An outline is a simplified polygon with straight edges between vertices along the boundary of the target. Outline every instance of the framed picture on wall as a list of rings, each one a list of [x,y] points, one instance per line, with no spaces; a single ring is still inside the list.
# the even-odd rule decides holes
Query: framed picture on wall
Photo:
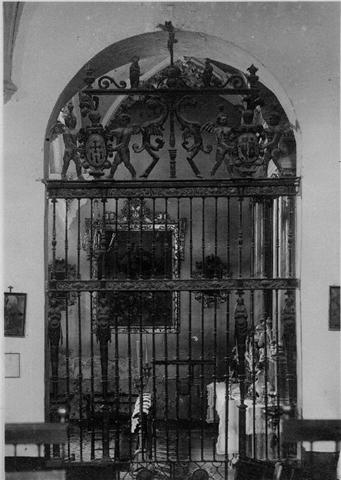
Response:
[[[329,330],[340,331],[340,286],[330,286],[329,297]]]
[[[4,300],[4,332],[5,336],[20,337],[25,337],[25,328],[26,306],[26,294],[24,293],[6,292]]]
[[[5,378],[20,378],[20,353],[5,353]]]

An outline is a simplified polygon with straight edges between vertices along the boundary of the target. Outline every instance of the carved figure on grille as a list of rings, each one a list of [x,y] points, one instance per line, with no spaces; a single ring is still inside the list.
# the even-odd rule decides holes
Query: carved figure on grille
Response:
[[[103,297],[98,300],[97,317],[97,326],[96,333],[97,339],[101,345],[101,343],[105,343],[111,341],[111,333],[109,320],[110,316],[110,307],[108,306],[106,298]]]
[[[116,171],[119,165],[123,163],[130,173],[133,179],[136,178],[136,172],[133,166],[130,161],[130,152],[129,145],[132,135],[140,134],[141,127],[134,125],[129,126],[131,119],[130,115],[123,113],[118,118],[119,128],[110,129],[110,136],[116,138],[116,146],[112,149],[117,152],[114,158],[110,171],[109,178],[113,178]]]
[[[131,88],[138,88],[139,86],[140,74],[139,57],[135,56],[134,56],[131,63],[129,71],[130,80],[130,84]]]
[[[50,349],[50,355],[52,375],[52,391],[54,395],[57,395],[58,389],[58,371],[59,349],[59,345],[63,343],[63,338],[61,326],[61,313],[59,305],[56,299],[52,297],[50,300],[48,314],[48,334]]]
[[[134,152],[139,153],[144,150],[151,156],[153,160],[140,177],[143,178],[148,178],[148,177],[158,162],[160,158],[155,152],[159,150],[164,146],[165,142],[162,137],[163,137],[163,125],[166,119],[168,112],[165,107],[164,110],[158,118],[153,120],[148,121],[143,123],[140,128],[140,131],[142,135],[142,140],[141,147],[134,143],[132,146]],[[155,139],[155,144],[153,144],[151,138],[152,136],[159,137]]]
[[[190,121],[183,118],[179,111],[180,102],[176,109],[176,117],[183,131],[182,138],[183,139],[182,146],[189,154],[186,158],[191,168],[194,173],[198,178],[202,178],[200,171],[194,161],[194,159],[201,150],[204,153],[209,154],[212,150],[211,144],[205,147],[203,143],[202,132],[201,125],[197,122]],[[188,140],[192,137],[192,143]],[[194,104],[191,101],[190,104]]]
[[[248,314],[244,302],[244,300],[241,293],[239,293],[238,296],[234,314],[235,324],[235,336],[236,346],[239,368],[239,374],[244,374],[245,362],[246,344],[248,329]]]
[[[61,134],[63,135],[64,147],[63,164],[61,174],[61,178],[65,181],[67,171],[70,165],[70,162],[73,161],[75,165],[77,176],[79,180],[84,180],[82,173],[81,163],[78,150],[77,139],[77,133],[75,129],[77,125],[77,120],[73,112],[74,108],[72,104],[68,104],[62,115],[63,116],[64,124],[58,120],[51,131],[52,135],[52,138]]]
[[[224,162],[228,173],[231,174],[230,161],[230,155],[235,149],[234,143],[231,143],[231,128],[228,124],[228,116],[222,110],[218,115],[215,123],[211,122],[205,123],[201,128],[201,132],[207,132],[216,136],[217,143],[215,163],[211,171],[211,176],[214,176],[220,166]]]
[[[105,297],[101,297],[98,302],[97,313],[97,325],[96,332],[97,340],[100,344],[101,369],[102,371],[102,384],[103,394],[107,394],[108,378],[108,344],[111,340],[110,319],[110,308],[107,303],[107,299]]]
[[[210,87],[212,78],[213,76],[213,68],[208,59],[205,60],[205,65],[204,70],[202,76],[202,80],[205,87]]]

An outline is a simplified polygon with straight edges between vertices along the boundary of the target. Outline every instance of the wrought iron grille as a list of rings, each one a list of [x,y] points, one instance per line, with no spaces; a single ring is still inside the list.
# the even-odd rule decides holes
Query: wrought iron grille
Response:
[[[171,62],[169,69],[146,85],[141,85],[138,59],[134,59],[130,68],[130,89],[107,76],[97,80],[89,74],[78,102],[84,120],[83,127],[75,134],[77,120],[70,105],[61,112],[65,122],[58,121],[51,133],[50,143],[63,136],[64,148],[59,179],[47,178],[49,267],[47,284],[49,364],[48,411],[50,422],[57,419],[60,406],[66,407],[69,430],[67,456],[70,461],[115,461],[118,478],[228,478],[231,465],[240,457],[274,461],[282,458],[281,415],[287,410],[295,411],[296,395],[295,292],[299,284],[295,274],[295,199],[299,185],[292,165],[287,169],[285,162],[294,158],[292,126],[280,124],[279,108],[267,125],[263,117],[255,67],[250,67],[248,76],[231,72],[224,81],[218,79],[211,62],[207,60],[198,74],[192,64],[183,71],[173,62],[174,28],[166,21]],[[189,97],[212,98],[214,103],[221,94],[243,99],[246,106],[234,119],[235,125],[228,124],[226,113],[221,112],[214,122],[207,117],[204,124],[185,118],[184,112],[194,106]],[[100,124],[101,97],[123,95],[127,95],[107,126]],[[224,162],[229,177],[206,179],[195,161],[212,154],[214,159],[211,177]],[[165,133],[169,134],[169,179],[162,166],[157,179],[149,180],[166,157],[162,153]],[[129,108],[136,113],[154,110],[153,121],[130,125]],[[144,150],[152,159],[145,158],[139,181],[131,160]],[[195,178],[174,179],[185,164]],[[132,180],[111,179],[121,175],[123,165],[131,172]],[[215,149],[206,143],[204,135],[215,135]],[[186,153],[187,164],[178,152],[179,138]],[[66,173],[73,161],[78,180]],[[142,143],[130,145],[132,135],[141,135]],[[186,70],[199,82],[189,85]],[[275,175],[270,176],[270,163]]]

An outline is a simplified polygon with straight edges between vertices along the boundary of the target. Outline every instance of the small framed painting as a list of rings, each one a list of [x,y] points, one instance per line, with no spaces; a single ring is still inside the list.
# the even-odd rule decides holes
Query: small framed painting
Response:
[[[329,297],[329,330],[340,331],[340,286],[330,286]]]
[[[5,378],[20,378],[20,353],[5,353]]]
[[[20,337],[25,337],[25,328],[26,306],[26,294],[24,293],[6,292],[4,300],[4,332],[5,336]]]

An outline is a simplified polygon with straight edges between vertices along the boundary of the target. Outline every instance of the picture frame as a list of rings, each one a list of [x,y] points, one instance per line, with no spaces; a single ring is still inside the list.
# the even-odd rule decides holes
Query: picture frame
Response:
[[[8,292],[4,292],[4,333],[5,337],[25,337],[25,332],[26,308],[27,295],[26,293]]]
[[[176,278],[179,266],[179,228],[177,224],[168,222],[167,226],[163,223],[153,223],[133,224],[129,228],[127,224],[108,225],[101,233],[105,235],[106,241],[106,251],[104,260],[100,255],[97,264],[97,278],[116,278],[120,280],[138,277],[139,264],[143,262],[142,273],[142,278],[149,279],[152,275],[156,278]],[[147,333],[176,332],[179,326],[179,305],[180,297],[178,292],[143,292],[117,291],[118,292],[106,295],[107,304],[113,313],[110,322],[111,329],[121,332],[137,333],[142,332]],[[148,264],[148,255],[151,255],[152,243],[155,253],[155,265]],[[168,255],[163,250],[162,246],[167,244]],[[128,242],[133,248],[128,252],[127,248]],[[117,247],[112,247],[114,241]],[[137,247],[140,243],[142,250]],[[106,266],[102,272],[102,265]],[[96,310],[93,316],[97,317]],[[127,262],[129,257],[132,262]]]
[[[181,263],[184,259],[184,250],[186,223],[186,218],[172,219],[167,212],[157,212],[150,208],[143,199],[133,199],[124,202],[120,214],[106,210],[104,218],[86,219],[86,232],[84,238],[83,247],[90,256],[94,255],[96,259],[93,263],[93,278],[121,281],[128,279],[132,280],[167,279],[171,280],[179,278]],[[111,311],[110,326],[114,331],[136,333],[140,332],[149,333],[174,332],[179,330],[180,307],[180,292],[135,292],[118,289],[110,293],[102,294],[101,298],[105,298],[106,307]],[[98,312],[99,296],[95,295],[93,306],[93,314],[96,321]]]
[[[20,353],[5,353],[5,378],[20,378]]]
[[[329,330],[334,331],[340,331],[340,286],[330,286],[329,289]]]

